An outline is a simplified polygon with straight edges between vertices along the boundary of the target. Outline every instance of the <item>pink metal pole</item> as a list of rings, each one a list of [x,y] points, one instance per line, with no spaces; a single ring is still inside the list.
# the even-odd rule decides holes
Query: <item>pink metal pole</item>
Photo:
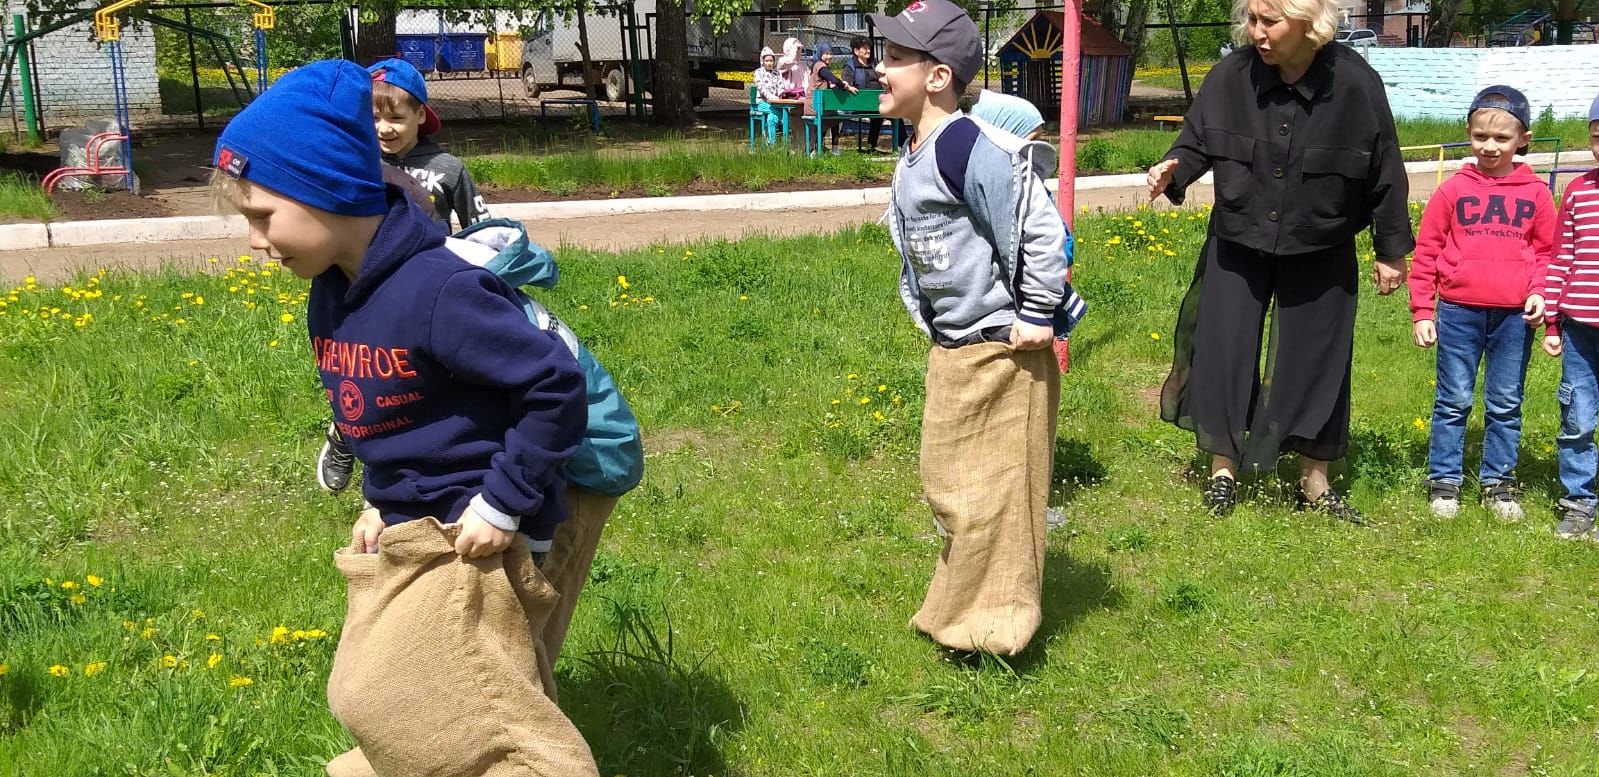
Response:
[[[1077,129],[1079,110],[1079,84],[1081,36],[1081,0],[1064,0],[1061,62],[1060,139],[1057,201],[1064,221],[1069,229],[1074,226]],[[1060,368],[1064,372],[1069,370],[1069,342],[1057,340],[1055,350]]]

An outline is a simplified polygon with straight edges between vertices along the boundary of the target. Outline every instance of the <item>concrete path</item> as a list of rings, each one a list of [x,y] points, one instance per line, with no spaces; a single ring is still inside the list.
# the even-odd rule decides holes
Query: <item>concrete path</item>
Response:
[[[874,221],[886,210],[880,203],[823,208],[764,210],[688,210],[563,217],[560,211],[583,203],[544,203],[502,207],[510,217],[522,219],[534,240],[549,247],[571,246],[616,251],[669,243],[685,243],[709,239],[736,239],[755,234],[782,236],[822,231]],[[151,269],[169,265],[187,269],[208,267],[208,257],[234,257],[249,252],[247,239],[235,237],[120,243],[0,251],[0,282],[16,283],[29,274],[46,284],[70,279],[74,273],[108,267]],[[1138,177],[1108,176],[1080,179],[1076,203],[1096,211],[1130,210],[1143,202],[1144,187],[1132,184]],[[1415,172],[1409,177],[1412,200],[1425,200],[1436,187],[1436,171]],[[1210,203],[1211,186],[1200,184],[1190,189],[1189,204]],[[141,226],[131,223],[126,228],[131,233]],[[696,198],[678,198],[692,204]]]

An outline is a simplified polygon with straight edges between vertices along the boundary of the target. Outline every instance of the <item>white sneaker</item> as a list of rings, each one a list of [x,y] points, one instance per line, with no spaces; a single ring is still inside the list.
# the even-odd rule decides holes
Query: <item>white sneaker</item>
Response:
[[[1460,510],[1460,487],[1452,483],[1437,481],[1430,481],[1429,486],[1429,507],[1431,512],[1435,517],[1448,519],[1457,517]]]
[[[1524,520],[1524,511],[1519,503],[1515,481],[1503,481],[1486,486],[1483,491],[1483,499],[1485,504],[1496,517],[1505,521],[1514,522]]]

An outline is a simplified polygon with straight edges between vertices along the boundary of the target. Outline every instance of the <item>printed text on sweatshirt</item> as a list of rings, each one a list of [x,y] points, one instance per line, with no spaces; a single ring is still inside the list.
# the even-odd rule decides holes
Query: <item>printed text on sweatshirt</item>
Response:
[[[1436,297],[1465,306],[1521,309],[1529,295],[1541,293],[1553,250],[1557,217],[1547,185],[1525,164],[1518,164],[1508,176],[1495,178],[1485,175],[1473,164],[1468,164],[1431,195],[1422,218],[1409,280],[1410,304],[1414,321],[1435,319]]]
[[[1559,234],[1554,258],[1550,265],[1545,285],[1546,313],[1550,334],[1557,332],[1561,317],[1589,326],[1599,327],[1599,170],[1593,170],[1572,182],[1567,188],[1558,219]]]

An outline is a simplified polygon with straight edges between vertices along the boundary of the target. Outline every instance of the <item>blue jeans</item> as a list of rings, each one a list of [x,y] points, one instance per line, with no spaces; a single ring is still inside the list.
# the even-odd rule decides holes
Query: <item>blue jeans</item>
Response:
[[[1521,310],[1512,308],[1479,308],[1456,305],[1439,299],[1436,314],[1437,342],[1437,389],[1431,429],[1429,480],[1460,485],[1463,481],[1465,432],[1473,404],[1478,363],[1484,363],[1484,441],[1479,483],[1486,486],[1513,479],[1518,456],[1525,377],[1535,332],[1521,319]]]
[[[758,100],[755,108],[757,113],[762,114],[760,118],[765,128],[766,142],[769,146],[777,141],[777,134],[782,122],[782,117],[779,113],[777,108],[764,100]]]
[[[1599,405],[1599,329],[1566,320],[1562,324],[1562,374],[1558,392],[1561,426],[1557,440],[1559,476],[1566,493],[1562,505],[1585,507],[1591,513],[1596,500],[1595,479],[1599,461],[1594,438]]]

